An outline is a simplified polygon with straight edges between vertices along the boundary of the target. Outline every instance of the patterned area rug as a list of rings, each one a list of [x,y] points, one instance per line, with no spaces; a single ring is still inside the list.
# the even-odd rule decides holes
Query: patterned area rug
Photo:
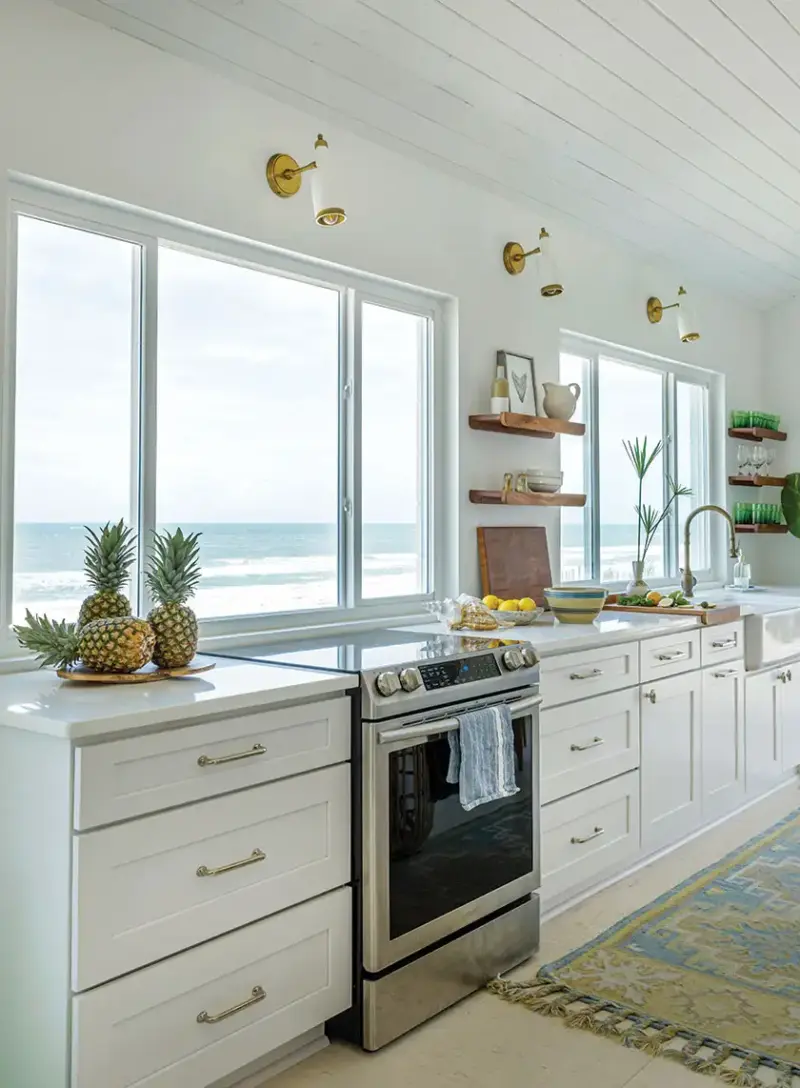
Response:
[[[779,824],[555,963],[542,967],[536,979],[527,983],[495,979],[488,987],[510,1001],[519,1002],[540,1013],[561,1017],[568,1025],[587,1029],[649,1053],[677,1059],[696,1072],[714,1075],[739,1088],[798,1088],[800,1075],[800,809]]]

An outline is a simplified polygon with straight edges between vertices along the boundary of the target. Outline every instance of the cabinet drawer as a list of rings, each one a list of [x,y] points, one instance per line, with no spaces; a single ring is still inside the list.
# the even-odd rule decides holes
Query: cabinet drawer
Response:
[[[547,803],[639,767],[639,693],[637,687],[627,690],[585,700],[541,713],[542,803]]]
[[[340,765],[76,837],[74,846],[73,989],[79,991],[345,884],[350,877],[350,764]]]
[[[110,823],[330,765],[350,758],[350,699],[337,699],[234,717],[77,749],[75,756],[74,826],[79,829]]]
[[[685,630],[640,642],[640,666],[641,682],[646,683],[667,676],[680,674],[700,667],[700,631]]]
[[[702,629],[700,633],[701,641],[701,659],[703,667],[742,658],[744,654],[744,622],[740,620],[735,622]]]
[[[351,891],[346,887],[228,935],[73,999],[72,1083],[81,1088],[194,1088],[218,1082],[349,1007],[351,1000]]]
[[[636,685],[639,681],[639,661],[637,644],[633,642],[622,645],[543,658],[541,665],[541,692],[543,699],[543,707],[574,701],[595,695]]]
[[[585,885],[609,870],[623,868],[639,850],[639,771],[634,771],[545,806],[542,810],[542,893],[549,899]]]

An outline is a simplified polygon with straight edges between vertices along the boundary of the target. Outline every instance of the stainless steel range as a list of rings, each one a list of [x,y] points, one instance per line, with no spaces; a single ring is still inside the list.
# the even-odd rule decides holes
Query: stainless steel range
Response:
[[[366,632],[342,641],[308,641],[242,650],[237,656],[284,665],[359,673],[360,683],[354,740],[354,887],[357,904],[354,1008],[328,1027],[374,1051],[534,953],[539,941],[539,810],[538,661],[533,648],[525,643],[452,635],[425,636],[407,631]],[[459,714],[502,702],[511,709],[518,794],[465,811],[459,802],[458,787],[446,782],[449,753],[448,733],[459,727]]]

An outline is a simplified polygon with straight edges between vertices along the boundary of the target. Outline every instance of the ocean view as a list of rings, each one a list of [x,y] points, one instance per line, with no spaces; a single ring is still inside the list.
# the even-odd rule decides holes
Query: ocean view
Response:
[[[328,524],[182,523],[184,531],[200,531],[203,577],[193,605],[200,616],[209,617],[330,607],[336,605],[336,527]],[[22,619],[26,608],[56,618],[76,619],[81,600],[89,593],[83,574],[85,531],[83,524],[47,523],[24,523],[16,525],[14,621]],[[363,567],[364,595],[374,597],[418,593],[420,575],[416,541],[417,529],[413,524],[379,524],[363,526]]]

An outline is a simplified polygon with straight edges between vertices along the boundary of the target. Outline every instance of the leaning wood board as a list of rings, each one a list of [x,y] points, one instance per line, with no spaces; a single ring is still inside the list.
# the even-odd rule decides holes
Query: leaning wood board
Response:
[[[703,609],[699,607],[675,607],[662,609],[654,607],[619,605],[613,603],[604,605],[603,611],[627,612],[679,618],[698,617],[703,625],[711,626],[737,621],[741,615],[741,609],[739,605],[719,606],[713,609]]]
[[[57,670],[58,678],[74,682],[108,684],[137,684],[155,682],[185,676],[191,676],[209,671],[214,668],[216,663],[212,662],[207,664],[166,669],[161,669],[151,663],[135,673],[102,673],[80,666]]]
[[[521,526],[479,527],[477,533],[482,592],[482,596],[493,594],[503,599],[528,596],[541,608],[545,605],[543,589],[552,585],[552,579],[546,532],[543,527]]]

